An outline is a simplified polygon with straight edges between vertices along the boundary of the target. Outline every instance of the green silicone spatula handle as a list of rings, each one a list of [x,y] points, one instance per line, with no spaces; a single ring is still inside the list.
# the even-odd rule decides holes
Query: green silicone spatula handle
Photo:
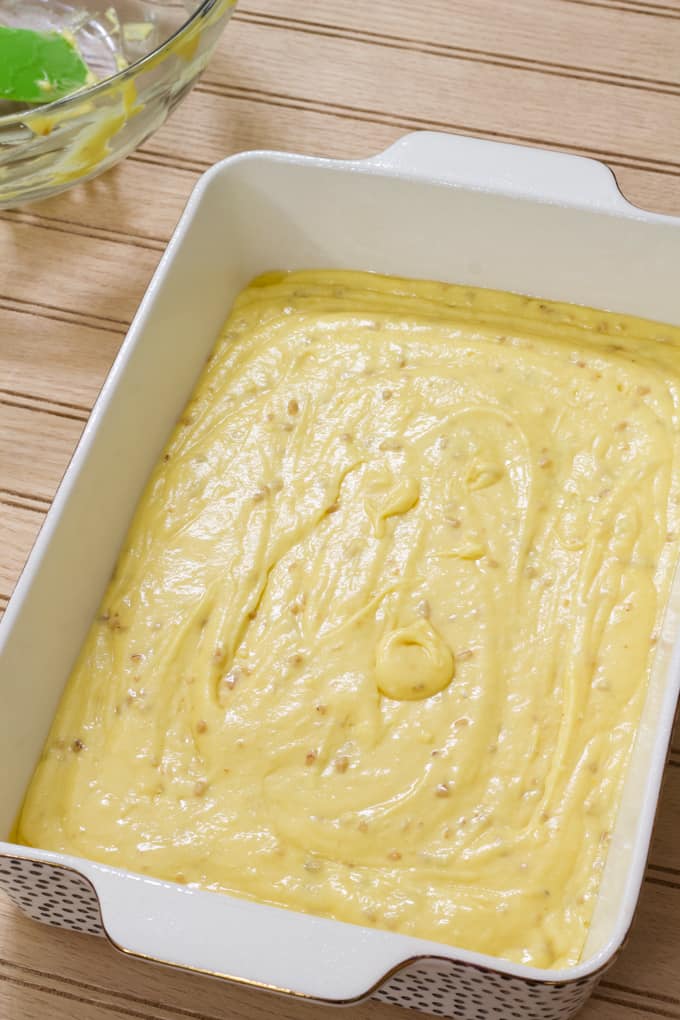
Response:
[[[90,72],[78,51],[74,40],[65,35],[55,32],[41,32],[25,29],[0,26],[0,99],[31,104],[49,102],[63,97],[81,88],[91,80]]]

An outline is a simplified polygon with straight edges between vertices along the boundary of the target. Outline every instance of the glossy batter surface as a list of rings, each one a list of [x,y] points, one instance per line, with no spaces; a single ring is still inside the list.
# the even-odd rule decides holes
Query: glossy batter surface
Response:
[[[542,966],[576,963],[585,939],[678,551],[680,484],[678,455],[680,330],[595,311],[462,287],[331,271],[266,275],[243,292],[142,500],[109,588],[68,685],[18,823],[19,840],[171,879],[362,924],[376,925]]]

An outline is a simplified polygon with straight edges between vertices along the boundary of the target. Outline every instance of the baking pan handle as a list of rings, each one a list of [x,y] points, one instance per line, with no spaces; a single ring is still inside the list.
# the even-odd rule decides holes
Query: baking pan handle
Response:
[[[77,869],[91,880],[99,900],[103,927],[109,940],[124,953],[158,963],[189,969],[276,991],[284,991],[337,1004],[362,997],[404,961],[422,953],[422,941],[313,916],[150,879],[81,860]]]
[[[392,170],[408,176],[557,203],[619,213],[633,209],[619,191],[614,174],[604,163],[578,156],[549,150],[437,132],[422,131],[406,135],[383,152],[363,162],[383,169]]]

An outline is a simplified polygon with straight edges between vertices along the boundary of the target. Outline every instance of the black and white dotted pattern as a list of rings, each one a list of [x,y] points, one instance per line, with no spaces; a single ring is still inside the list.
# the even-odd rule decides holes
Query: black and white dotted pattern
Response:
[[[104,934],[97,897],[88,880],[74,871],[43,862],[11,857],[0,857],[0,887],[21,911],[35,920],[79,932],[100,935]]]
[[[372,996],[377,1000],[456,1020],[566,1020],[576,1013],[593,991],[600,974],[564,984],[554,985],[521,979],[458,962],[431,958],[408,964],[390,977]],[[21,911],[36,920],[75,931],[98,935],[104,934],[97,897],[88,880],[74,871],[43,862],[13,857],[0,857],[0,886]]]
[[[589,977],[565,984],[555,985],[517,978],[497,972],[485,970],[467,964],[435,959],[423,959],[404,968],[392,976],[374,994],[375,999],[440,1016],[468,1020],[566,1020],[578,1011],[593,991],[599,977]]]

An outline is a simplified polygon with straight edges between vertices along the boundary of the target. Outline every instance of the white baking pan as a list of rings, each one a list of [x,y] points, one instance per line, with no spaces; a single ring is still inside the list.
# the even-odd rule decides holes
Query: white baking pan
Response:
[[[680,219],[648,214],[625,202],[606,166],[573,156],[432,133],[409,135],[376,158],[344,163],[277,153],[243,153],[216,165],[197,185],[108,378],[0,627],[0,832],[9,833],[71,667],[104,590],[143,485],[193,387],[236,293],[256,274],[270,268],[346,267],[500,288],[680,323]],[[679,686],[680,662],[673,646],[678,627],[675,595],[667,616],[589,940],[580,964],[567,970],[542,971],[423,940],[309,916],[155,880],[69,856],[0,842],[0,884],[28,914],[58,925],[106,934],[117,947],[131,954],[305,997],[343,1004],[369,995],[447,1016],[549,1018],[572,1016],[621,946],[632,920],[642,879]]]

